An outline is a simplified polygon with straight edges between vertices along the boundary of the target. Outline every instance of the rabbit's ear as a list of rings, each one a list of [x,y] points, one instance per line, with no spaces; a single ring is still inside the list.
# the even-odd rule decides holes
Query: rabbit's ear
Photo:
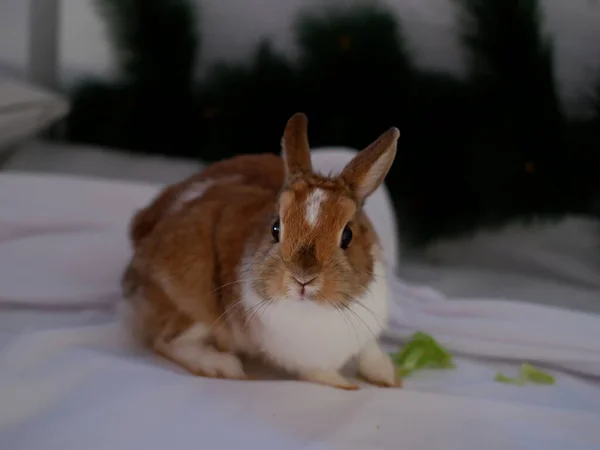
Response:
[[[301,113],[296,113],[288,120],[281,142],[281,149],[287,178],[299,175],[306,175],[312,173],[312,166],[307,131],[308,120],[305,114]]]
[[[381,185],[390,169],[395,158],[397,147],[397,143],[400,133],[397,128],[393,127],[384,133],[374,142],[355,156],[345,167],[340,175],[353,192],[358,202],[361,203],[377,189]]]

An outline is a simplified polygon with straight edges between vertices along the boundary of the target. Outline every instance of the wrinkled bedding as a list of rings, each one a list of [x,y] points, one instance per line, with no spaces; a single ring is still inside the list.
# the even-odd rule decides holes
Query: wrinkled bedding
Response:
[[[527,250],[536,257],[507,263],[500,254],[493,260],[472,257],[472,240],[441,246],[419,261],[397,259],[394,218],[385,191],[370,204],[368,211],[382,235],[390,238],[387,250],[393,306],[389,332],[384,340],[391,351],[417,329],[429,332],[456,355],[456,370],[424,371],[406,379],[404,390],[367,387],[352,393],[295,381],[233,381],[196,378],[132,345],[119,315],[119,279],[130,252],[124,231],[133,211],[147,202],[159,188],[155,185],[66,177],[8,173],[0,175],[0,448],[4,450],[186,449],[190,448],[223,449],[246,447],[277,450],[306,449],[475,449],[485,442],[487,449],[600,449],[600,317],[593,312],[565,309],[569,298],[600,299],[600,271],[594,272],[587,257],[577,260],[577,252],[563,248],[567,268],[560,273],[560,248],[549,257],[542,241]],[[521,387],[496,383],[493,379],[498,369],[511,376],[525,360],[539,365],[557,377],[556,385]],[[348,154],[325,152],[315,156],[322,167],[337,167]],[[504,235],[501,248],[509,255],[511,240]],[[581,278],[569,271],[573,264],[580,264]],[[498,289],[511,280],[520,280],[510,289]],[[592,225],[573,219],[582,229]],[[489,248],[495,237],[484,238]]]

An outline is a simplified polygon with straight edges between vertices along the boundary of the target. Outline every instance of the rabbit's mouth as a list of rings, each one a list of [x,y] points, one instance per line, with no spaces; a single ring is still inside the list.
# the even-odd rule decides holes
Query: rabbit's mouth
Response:
[[[318,288],[317,276],[303,277],[292,276],[289,288],[288,288],[298,299],[303,300],[311,299],[313,297],[317,294]]]

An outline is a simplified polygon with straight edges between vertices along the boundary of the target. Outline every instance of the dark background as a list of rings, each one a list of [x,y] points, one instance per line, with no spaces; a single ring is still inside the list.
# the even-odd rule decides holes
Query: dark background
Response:
[[[261,44],[250,61],[212,66],[201,81],[194,76],[198,55],[202,48],[202,18],[188,0],[97,0],[98,12],[103,18],[117,56],[120,78],[114,83],[87,78],[73,93],[73,107],[66,126],[67,140],[119,148],[127,151],[189,157],[209,162],[241,153],[277,152],[284,124],[296,110],[308,114],[311,146],[338,145],[363,148],[391,125],[401,129],[398,157],[386,182],[392,195],[405,238],[418,246],[442,237],[468,233],[482,228],[502,225],[513,220],[554,219],[569,214],[600,215],[600,73],[596,85],[581,86],[580,92],[590,93],[580,99],[595,112],[587,117],[574,118],[566,115],[558,98],[554,70],[552,37],[542,33],[543,23],[536,0],[455,0],[460,12],[459,33],[469,68],[466,78],[416,69],[403,37],[402,18],[378,5],[307,11],[298,16],[294,30],[299,56],[293,59],[274,51],[267,40]]]

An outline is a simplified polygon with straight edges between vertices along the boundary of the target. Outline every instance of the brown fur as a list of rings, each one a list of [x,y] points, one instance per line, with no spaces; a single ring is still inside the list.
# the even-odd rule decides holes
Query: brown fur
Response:
[[[131,281],[133,276],[145,278],[141,294],[152,307],[146,320],[149,333],[161,341],[165,337],[164,324],[184,323],[186,325],[177,331],[181,333],[193,323],[198,322],[214,326],[218,332],[214,337],[223,349],[230,347],[226,334],[227,329],[222,321],[225,309],[237,300],[236,277],[235,269],[242,257],[246,243],[250,239],[256,223],[261,220],[265,209],[270,209],[277,195],[273,190],[254,185],[219,185],[207,190],[202,199],[189,205],[176,214],[164,214],[152,227],[152,231],[137,242],[134,259],[127,280]],[[168,287],[159,290],[156,285],[162,281],[168,283]],[[163,293],[170,299],[169,303],[164,301]],[[188,320],[182,320],[180,316],[186,316]],[[168,339],[174,337],[169,333]]]
[[[242,352],[234,330],[247,328],[248,313],[239,307],[241,281],[250,278],[256,291],[265,297],[276,298],[283,295],[292,277],[316,277],[322,284],[312,301],[344,303],[361,294],[373,277],[374,256],[370,250],[377,239],[371,224],[361,208],[362,202],[382,180],[395,154],[395,146],[391,155],[389,149],[397,138],[397,131],[389,131],[352,162],[340,176],[332,178],[312,173],[306,134],[306,117],[297,114],[289,122],[283,138],[285,160],[273,154],[245,155],[218,162],[187,179],[167,187],[146,207],[135,214],[129,231],[135,253],[123,279],[124,292],[131,300],[142,339],[158,353],[186,367],[186,363],[169,353],[168,343],[198,322],[211,329],[210,343],[220,351]],[[318,223],[312,228],[305,220],[305,200],[316,187],[327,192]],[[173,209],[181,195],[198,184],[208,180],[214,183],[199,197]],[[271,236],[271,225],[279,216],[284,227],[285,239],[278,246]],[[353,239],[348,249],[341,251],[339,247],[340,234],[346,223],[352,229]],[[250,258],[245,268],[245,256]]]
[[[214,163],[200,172],[182,181],[166,187],[149,205],[136,213],[130,227],[130,236],[135,245],[152,231],[154,226],[159,222],[168,209],[179,195],[195,183],[209,179],[230,177],[234,175],[243,175],[242,183],[263,188],[275,192],[280,189],[284,181],[284,172],[281,158],[275,154],[266,153],[264,154],[242,155]]]

